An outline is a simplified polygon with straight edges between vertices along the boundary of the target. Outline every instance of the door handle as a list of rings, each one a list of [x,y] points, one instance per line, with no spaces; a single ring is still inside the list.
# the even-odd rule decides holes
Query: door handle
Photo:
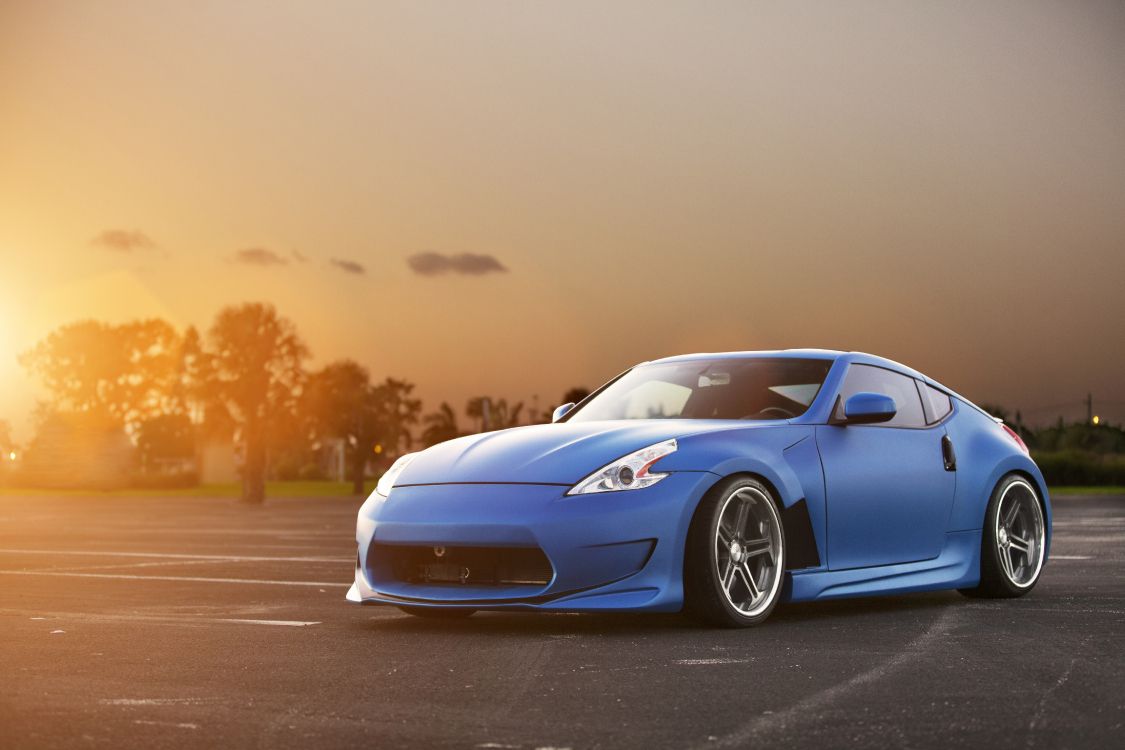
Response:
[[[944,467],[946,471],[956,471],[956,457],[952,440],[948,435],[944,435],[941,442]]]

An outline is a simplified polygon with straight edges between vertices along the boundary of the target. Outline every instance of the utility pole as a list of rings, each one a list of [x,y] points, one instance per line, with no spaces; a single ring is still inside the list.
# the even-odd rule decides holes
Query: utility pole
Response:
[[[1087,418],[1086,423],[1090,425],[1093,421],[1093,418],[1092,393],[1088,393],[1086,401],[1087,411]]]

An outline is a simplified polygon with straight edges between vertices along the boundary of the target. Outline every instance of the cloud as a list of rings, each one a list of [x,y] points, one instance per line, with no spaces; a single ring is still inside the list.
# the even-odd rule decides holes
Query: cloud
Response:
[[[451,273],[476,276],[494,272],[501,273],[509,271],[498,259],[491,255],[466,253],[449,255],[433,252],[424,252],[408,256],[407,262],[412,271],[423,276],[433,276]]]
[[[305,263],[309,261],[305,255],[296,250],[292,250],[291,254],[295,261],[299,263]]]
[[[151,238],[141,231],[137,230],[108,229],[103,231],[91,240],[92,245],[111,251],[125,253],[155,249],[157,245]]]
[[[330,264],[340,270],[346,273],[360,275],[366,274],[366,270],[364,266],[357,262],[350,260],[334,258],[330,260]]]
[[[234,256],[235,262],[263,267],[279,265],[287,265],[289,261],[283,256],[272,250],[264,248],[248,248],[237,251]]]

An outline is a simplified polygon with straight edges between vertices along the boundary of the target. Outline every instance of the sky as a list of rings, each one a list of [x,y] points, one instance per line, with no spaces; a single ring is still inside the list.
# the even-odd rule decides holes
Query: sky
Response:
[[[552,406],[571,385],[593,387],[638,361],[684,352],[807,347],[868,351],[908,363],[974,400],[1021,409],[1029,422],[1080,416],[1088,392],[1103,418],[1125,422],[1125,9],[1122,3],[366,2],[73,2],[5,0],[0,6],[0,414],[25,438],[38,389],[15,358],[58,325],[84,318],[119,321],[152,316],[205,329],[225,304],[267,300],[294,322],[314,353],[313,366],[351,356],[374,374],[413,380],[430,407],[484,394]]]

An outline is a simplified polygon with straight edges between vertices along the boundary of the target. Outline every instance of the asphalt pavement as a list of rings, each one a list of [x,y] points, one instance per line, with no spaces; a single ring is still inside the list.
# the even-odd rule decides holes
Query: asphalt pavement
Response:
[[[253,509],[227,499],[69,497],[0,497],[0,747],[74,747],[155,748],[207,747],[644,748],[795,747],[1121,747],[1125,707],[1125,497],[1057,498],[1053,554],[1034,593],[1016,601],[971,600],[949,592],[782,606],[763,627],[745,631],[711,630],[678,616],[481,613],[465,621],[439,622],[416,619],[389,608],[348,606],[343,599],[352,575],[356,499],[283,499]]]

